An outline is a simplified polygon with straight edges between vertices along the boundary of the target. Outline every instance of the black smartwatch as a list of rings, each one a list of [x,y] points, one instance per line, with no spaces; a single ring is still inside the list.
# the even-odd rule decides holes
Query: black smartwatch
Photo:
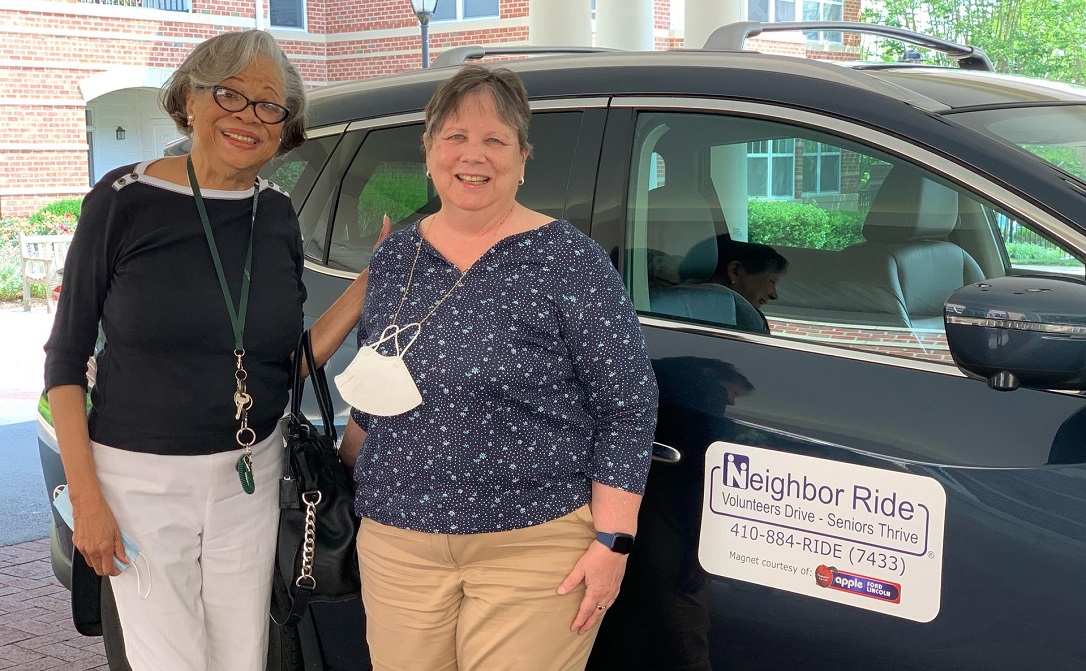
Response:
[[[607,548],[616,553],[625,555],[630,553],[633,547],[635,538],[633,535],[622,533],[612,533],[598,532],[596,540]]]

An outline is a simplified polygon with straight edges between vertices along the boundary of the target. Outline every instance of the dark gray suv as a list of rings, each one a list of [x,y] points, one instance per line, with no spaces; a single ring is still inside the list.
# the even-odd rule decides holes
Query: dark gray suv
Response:
[[[662,392],[656,452],[622,594],[602,625],[590,669],[1086,669],[1086,402],[1086,89],[996,74],[980,50],[879,27],[817,23],[729,25],[714,35],[702,51],[563,54],[502,62],[522,75],[532,99],[532,158],[519,196],[523,205],[572,222],[609,250],[639,312]],[[309,318],[317,317],[367,263],[384,214],[403,227],[437,208],[420,152],[422,107],[459,59],[488,55],[484,47],[447,51],[433,69],[330,87],[314,93],[309,141],[267,169],[269,177],[289,189],[303,228]],[[836,64],[742,51],[744,37],[780,28],[874,32],[930,49],[952,65]],[[365,668],[361,606],[356,603],[316,605],[300,632],[305,668]],[[771,300],[754,307],[720,285],[727,250],[736,240],[770,245],[789,262]],[[62,479],[54,441],[43,420],[42,459],[50,488]],[[350,341],[329,366],[337,372],[354,353]],[[70,536],[58,528],[56,554],[71,553]]]

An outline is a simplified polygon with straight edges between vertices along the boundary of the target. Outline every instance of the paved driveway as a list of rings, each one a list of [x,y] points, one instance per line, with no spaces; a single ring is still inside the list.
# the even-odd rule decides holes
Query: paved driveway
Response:
[[[36,404],[41,391],[44,354],[42,348],[52,326],[52,315],[46,312],[43,304],[35,305],[32,311],[24,312],[19,304],[0,304],[0,352],[4,352],[4,361],[0,368],[0,459],[6,475],[4,488],[0,488],[0,510],[6,511],[0,518],[0,546],[46,537],[48,533],[48,505],[40,465],[36,436]]]
[[[53,669],[69,671],[108,670],[101,638],[80,636],[71,624],[69,594],[54,577],[49,561],[48,506],[37,451],[35,412],[42,384],[43,346],[52,324],[52,317],[41,304],[36,304],[31,312],[24,312],[19,304],[0,304],[0,351],[4,352],[4,361],[0,370],[0,463],[5,474],[5,485],[0,490],[0,603],[0,669],[26,671]]]
[[[78,634],[71,623],[69,594],[54,577],[48,558],[49,546],[48,538],[0,548],[0,669],[26,671],[52,669],[68,671],[90,670],[108,671],[101,637],[85,637]]]

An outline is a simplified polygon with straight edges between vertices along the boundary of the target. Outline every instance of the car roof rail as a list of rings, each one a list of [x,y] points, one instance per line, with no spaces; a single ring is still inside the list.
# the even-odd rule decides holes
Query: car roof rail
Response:
[[[596,53],[622,51],[617,49],[597,47],[573,46],[535,47],[531,46],[523,47],[511,47],[472,45],[468,45],[448,49],[437,56],[431,63],[431,67],[439,67],[463,64],[470,60],[478,60],[488,56],[523,55],[568,54]]]
[[[994,71],[994,66],[984,51],[979,48],[952,42],[901,28],[847,21],[817,21],[775,22],[769,23],[748,21],[728,24],[717,29],[709,36],[703,48],[707,50],[742,50],[747,38],[758,36],[764,32],[805,31],[837,31],[876,35],[940,52],[957,61],[959,68],[969,70]]]

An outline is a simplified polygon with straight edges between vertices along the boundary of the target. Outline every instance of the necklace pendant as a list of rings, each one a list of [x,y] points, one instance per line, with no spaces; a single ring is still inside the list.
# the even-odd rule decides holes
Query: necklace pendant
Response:
[[[236,462],[236,469],[238,473],[242,489],[245,493],[250,495],[255,492],[255,483],[252,470],[251,458],[246,455],[242,455]]]

